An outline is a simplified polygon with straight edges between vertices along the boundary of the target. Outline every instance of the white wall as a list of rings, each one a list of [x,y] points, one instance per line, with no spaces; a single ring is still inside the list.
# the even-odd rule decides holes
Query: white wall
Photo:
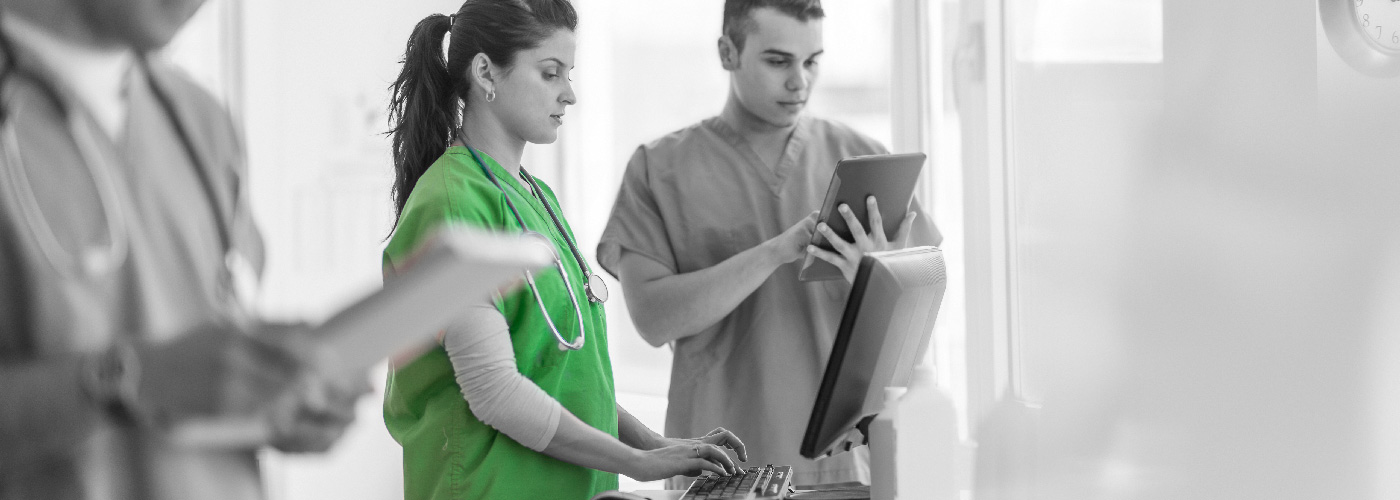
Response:
[[[287,2],[248,0],[243,3],[244,109],[254,208],[269,249],[268,267],[259,305],[264,314],[318,321],[359,293],[379,286],[380,251],[393,218],[389,194],[392,172],[385,116],[388,85],[398,73],[398,61],[413,25],[426,14],[443,10],[441,2],[311,1]],[[266,455],[265,466],[271,499],[324,498],[390,499],[403,497],[400,449],[384,431],[379,390],[361,399],[355,423],[330,454],[305,456]],[[383,386],[383,372],[374,374],[375,387]]]
[[[1395,342],[1395,197],[1400,80],[1364,78],[1339,60],[1318,28],[1315,2],[1171,0],[1162,2],[1161,63],[1094,65],[1048,62],[1008,62],[1006,132],[1009,212],[1010,321],[1017,395],[1040,410],[1007,398],[980,431],[979,498],[1393,498],[1397,491],[1394,366],[1400,358]],[[1036,1],[1006,1],[1013,39],[1032,30],[1014,19]]]

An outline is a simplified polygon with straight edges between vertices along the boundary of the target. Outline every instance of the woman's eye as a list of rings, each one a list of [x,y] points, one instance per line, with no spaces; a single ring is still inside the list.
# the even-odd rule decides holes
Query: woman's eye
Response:
[[[772,66],[779,67],[788,65],[786,60],[768,60],[768,64]]]
[[[550,80],[552,80],[558,78],[558,74],[546,73],[544,75],[545,79]]]

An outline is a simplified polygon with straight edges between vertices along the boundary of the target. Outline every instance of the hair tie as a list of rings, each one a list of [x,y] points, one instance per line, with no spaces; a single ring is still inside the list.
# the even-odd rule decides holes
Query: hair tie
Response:
[[[456,13],[454,13],[448,15],[449,25],[450,27],[455,25],[455,19]]]

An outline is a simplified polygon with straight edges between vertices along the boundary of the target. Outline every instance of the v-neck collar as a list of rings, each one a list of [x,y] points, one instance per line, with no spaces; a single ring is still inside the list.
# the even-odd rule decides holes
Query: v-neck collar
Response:
[[[522,180],[506,171],[493,157],[481,150],[474,150],[481,160],[503,186],[508,186],[521,198],[525,199],[526,203],[538,218],[548,221],[549,232],[561,238],[566,237],[559,229],[555,227],[547,211],[542,205],[547,202],[543,197],[544,193],[540,193],[541,197],[536,197],[530,187],[524,184]],[[477,169],[476,161],[466,146],[450,146],[446,152],[465,156],[465,160]],[[520,175],[529,175],[522,167]]]
[[[453,145],[448,147],[446,152],[463,155],[474,167],[480,168],[477,163],[477,158],[473,156],[473,151],[497,179],[507,179],[503,183],[511,185],[514,190],[523,196],[533,197],[530,193],[529,188],[522,185],[521,181],[504,169],[494,158],[484,151],[464,146]]]
[[[67,95],[77,101],[107,138],[119,143],[127,132],[126,125],[130,114],[129,87],[132,73],[136,71],[138,54],[127,48],[100,48],[65,39],[23,16],[6,15],[0,21],[0,28],[24,50],[32,54],[52,86],[61,87]]]
[[[587,264],[579,261],[569,246],[571,242],[577,243],[570,234],[566,234],[562,219],[562,208],[556,204],[552,205],[555,213],[560,215],[561,221],[557,224],[549,212],[550,208],[544,206],[549,202],[542,187],[537,198],[531,188],[523,183],[521,179],[509,174],[496,160],[481,150],[475,150],[486,166],[497,179],[501,181],[503,186],[507,185],[521,197],[525,198],[527,204],[538,219],[544,221],[545,230],[541,231],[527,227],[520,228],[525,231],[531,231],[544,235],[556,248],[556,258],[571,260],[586,277],[591,271]],[[450,146],[444,153],[464,155],[463,160],[479,171],[471,152],[464,146]],[[520,172],[522,176],[529,175],[535,185],[540,181],[522,168]],[[509,197],[507,192],[502,195]]]
[[[709,128],[729,143],[740,156],[746,159],[750,166],[774,194],[780,194],[781,189],[797,165],[800,154],[808,140],[808,116],[802,115],[798,119],[791,134],[788,139],[778,163],[775,167],[769,167],[759,156],[748,139],[718,116],[712,118],[707,121]]]

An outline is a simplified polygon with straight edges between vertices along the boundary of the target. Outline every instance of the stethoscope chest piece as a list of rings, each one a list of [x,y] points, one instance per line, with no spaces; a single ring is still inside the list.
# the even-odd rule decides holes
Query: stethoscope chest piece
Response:
[[[589,275],[588,280],[585,286],[585,291],[589,301],[598,304],[604,303],[608,300],[609,294],[607,286],[601,277],[595,273]]]

